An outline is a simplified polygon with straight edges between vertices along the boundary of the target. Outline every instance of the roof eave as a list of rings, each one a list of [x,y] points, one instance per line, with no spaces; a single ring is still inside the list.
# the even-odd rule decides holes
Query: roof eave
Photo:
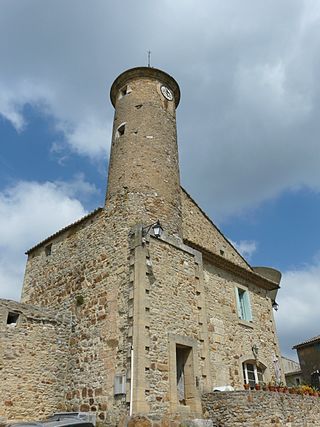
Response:
[[[54,238],[58,237],[60,235],[64,232],[80,224],[88,219],[93,216],[100,211],[104,210],[103,209],[102,207],[98,207],[93,211],[89,213],[83,217],[73,223],[68,225],[69,226],[64,227],[40,242],[26,251],[25,254],[28,255],[33,251],[44,245],[48,243]]]
[[[218,267],[226,270],[242,278],[249,280],[256,285],[268,291],[271,291],[280,288],[279,284],[267,279],[264,277],[237,264],[236,264],[231,261],[200,246],[186,239],[185,242],[189,246],[190,246],[202,253],[203,258],[211,262]]]

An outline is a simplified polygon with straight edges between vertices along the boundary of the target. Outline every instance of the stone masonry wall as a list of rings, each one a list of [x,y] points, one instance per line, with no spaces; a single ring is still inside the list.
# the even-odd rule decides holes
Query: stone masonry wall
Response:
[[[159,219],[165,229],[175,233],[181,234],[181,210],[178,153],[176,130],[175,105],[174,100],[168,101],[161,93],[160,88],[163,83],[156,70],[147,70],[154,77],[133,79],[128,81],[127,94],[123,96],[120,91],[116,95],[115,112],[108,181],[107,203],[109,203],[115,195],[122,192],[124,188],[128,190],[128,195],[135,199],[131,205],[130,220],[133,224],[142,223],[149,224]],[[124,134],[119,135],[117,129],[121,124],[125,124]],[[129,70],[128,79],[132,75]]]
[[[271,303],[266,291],[251,283],[232,274],[225,272],[206,261],[204,261],[204,278],[208,317],[209,343],[211,375],[213,380],[213,386],[222,386],[227,384],[241,389],[244,382],[242,368],[242,363],[246,360],[255,360],[252,350],[253,345],[258,345],[258,359],[266,368],[263,381],[268,382],[275,376],[273,360],[275,354],[281,360]],[[248,290],[253,319],[251,323],[239,319],[235,292],[238,285]],[[281,380],[284,381],[284,375]]]
[[[151,413],[172,413],[184,409],[177,403],[175,344],[180,344],[192,347],[194,354],[194,381],[198,386],[193,391],[195,395],[218,386],[229,385],[242,390],[244,381],[241,364],[245,361],[256,361],[252,348],[255,343],[259,348],[258,361],[264,369],[264,381],[269,382],[275,374],[273,360],[275,355],[280,356],[270,299],[265,290],[242,279],[221,270],[207,261],[203,261],[200,253],[180,243],[178,239],[163,237],[159,239],[151,238],[147,245],[146,258],[148,283],[145,290],[145,295],[141,301],[144,311],[140,325],[145,341],[144,353],[146,385],[145,393]],[[241,321],[238,317],[235,290],[237,286],[244,286],[249,291],[253,318],[252,322]]]
[[[243,267],[243,268],[251,270],[249,266],[245,261],[230,243],[196,204],[188,194],[181,187],[181,192],[183,231],[183,239],[194,243],[202,247],[215,254],[223,256],[228,260]]]
[[[132,321],[130,288],[131,276],[129,241],[130,205],[132,198],[124,193],[118,194],[110,200],[109,207],[52,238],[51,255],[45,256],[47,242],[30,252],[26,271],[23,298],[24,302],[70,311],[74,318],[74,326],[70,344],[70,368],[66,381],[64,410],[96,411],[98,420],[110,425],[115,424],[122,413],[127,413],[130,396],[130,350],[132,331]],[[197,380],[197,388],[194,392],[194,408],[201,392],[214,386],[230,384],[240,388],[243,384],[241,362],[253,357],[251,349],[256,342],[260,348],[259,359],[268,369],[266,373],[271,378],[273,350],[278,355],[278,346],[273,322],[271,305],[265,291],[233,275],[222,271],[206,261],[203,265],[200,253],[182,244],[179,239],[173,239],[175,244],[151,238],[145,259],[149,287],[146,291],[145,312],[145,375],[146,379],[145,398],[152,412],[160,413],[177,412],[177,396],[175,373],[175,337],[190,339],[194,355],[194,376]],[[234,287],[237,282],[247,286],[252,296],[254,322],[250,325],[240,322],[237,316]],[[127,394],[115,397],[113,391],[115,374],[127,374]]]
[[[205,418],[212,420],[214,426],[225,427],[278,427],[282,426],[293,427],[303,427],[320,426],[320,397],[303,396],[279,393],[260,391],[239,391],[237,392],[225,392],[205,394],[202,398],[203,409]]]
[[[98,421],[111,425],[115,425],[121,413],[127,411],[126,395],[114,396],[114,380],[116,374],[127,374],[127,365],[128,301],[129,268],[128,257],[128,232],[125,206],[121,197],[115,197],[107,210],[103,209],[88,219],[60,233],[44,244],[29,253],[22,298],[23,301],[41,306],[53,307],[59,310],[69,310],[73,314],[75,323],[70,343],[70,367],[66,382],[64,410],[73,411],[96,411]],[[52,242],[51,255],[45,256],[45,246]]]
[[[261,348],[262,361],[271,370],[270,362],[273,350],[278,353],[270,302],[263,290],[241,281],[253,294],[254,321],[252,325],[239,324],[232,295],[237,278],[221,271],[208,263],[203,267],[201,253],[181,243],[181,227],[186,242],[190,241],[242,267],[248,271],[250,267],[190,198],[180,189],[174,101],[166,100],[161,91],[162,80],[151,76],[129,81],[127,91],[114,94],[116,108],[110,164],[107,206],[55,234],[29,251],[21,302],[55,310],[60,315],[71,313],[72,325],[68,354],[61,353],[54,342],[58,334],[62,334],[66,343],[69,329],[55,330],[51,324],[32,326],[25,341],[16,350],[14,335],[20,329],[6,326],[0,335],[5,341],[4,349],[11,348],[21,364],[12,366],[15,391],[19,393],[21,374],[27,388],[23,395],[26,403],[32,391],[35,400],[23,417],[36,418],[56,408],[69,411],[91,411],[97,413],[97,420],[109,426],[116,426],[121,416],[128,415],[130,400],[130,378],[135,368],[138,373],[139,392],[135,398],[135,404],[158,414],[186,411],[201,413],[200,394],[222,381],[241,386],[241,356],[249,357],[252,344],[257,342]],[[38,393],[32,384],[41,382],[37,366],[25,367],[28,377],[24,376],[24,360],[37,360],[37,349],[41,354],[41,372],[44,362],[55,364],[60,356],[64,356],[61,370],[68,364],[64,379],[55,385],[48,382],[49,399],[45,392]],[[188,387],[184,404],[178,403],[176,377],[176,348],[189,350],[186,371]],[[145,237],[146,226],[158,218],[165,229],[164,237],[159,239]],[[126,382],[126,392],[114,396],[114,382],[116,374],[122,375]],[[15,402],[9,395],[3,404],[11,419]],[[140,238],[133,238],[132,226],[139,228]],[[126,123],[124,133],[117,132],[119,125]],[[162,73],[148,68],[147,74]],[[131,370],[131,357],[135,359]],[[139,344],[137,353],[135,343]],[[178,87],[174,93],[178,96]]]
[[[199,313],[202,306],[197,295],[198,289],[197,284],[198,266],[193,255],[178,249],[170,244],[152,239],[149,246],[150,256],[148,261],[150,266],[149,277],[150,284],[146,300],[147,358],[146,374],[148,386],[147,399],[150,404],[151,413],[159,411],[163,413],[177,410],[176,369],[176,362],[175,345],[170,346],[170,340],[174,340],[178,337],[189,339],[195,343],[194,354],[195,361],[193,382],[197,376],[200,382],[198,387],[202,387],[201,343],[202,337],[201,333],[202,329],[199,320]]]
[[[6,300],[0,300],[0,418],[9,419],[41,418],[63,408],[64,398],[64,382],[68,368],[69,336],[71,329],[71,317],[66,313],[62,316],[51,310],[41,309],[28,305]],[[8,312],[20,314],[17,323],[7,324]]]
[[[316,371],[320,369],[320,342],[319,342],[299,347],[297,350],[298,355],[302,373],[302,378],[304,383],[309,384],[311,381],[311,374]]]

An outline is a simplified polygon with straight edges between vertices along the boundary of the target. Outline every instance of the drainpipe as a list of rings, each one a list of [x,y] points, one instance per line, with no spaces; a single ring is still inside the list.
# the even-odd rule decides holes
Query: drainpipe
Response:
[[[133,408],[133,363],[134,355],[133,346],[131,346],[131,370],[130,387],[130,404],[129,415],[132,416]]]

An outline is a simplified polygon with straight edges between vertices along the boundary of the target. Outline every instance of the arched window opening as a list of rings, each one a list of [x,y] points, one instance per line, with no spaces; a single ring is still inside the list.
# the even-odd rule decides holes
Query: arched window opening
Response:
[[[119,99],[120,99],[127,95],[132,91],[130,87],[127,85],[123,87],[120,90],[119,95]]]
[[[116,134],[116,138],[119,138],[124,135],[125,131],[125,127],[126,123],[122,123],[117,129]]]
[[[254,388],[256,383],[257,384],[262,383],[264,380],[264,372],[265,368],[262,364],[257,364],[256,361],[247,361],[242,364],[243,370],[244,383],[250,385],[250,388]]]

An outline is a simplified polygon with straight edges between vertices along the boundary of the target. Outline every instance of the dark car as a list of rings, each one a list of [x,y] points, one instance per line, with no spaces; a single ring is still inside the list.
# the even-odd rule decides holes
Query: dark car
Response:
[[[95,427],[95,414],[92,414],[77,412],[73,413],[57,413],[49,417],[45,420],[41,421],[23,421],[7,425],[9,427]]]

